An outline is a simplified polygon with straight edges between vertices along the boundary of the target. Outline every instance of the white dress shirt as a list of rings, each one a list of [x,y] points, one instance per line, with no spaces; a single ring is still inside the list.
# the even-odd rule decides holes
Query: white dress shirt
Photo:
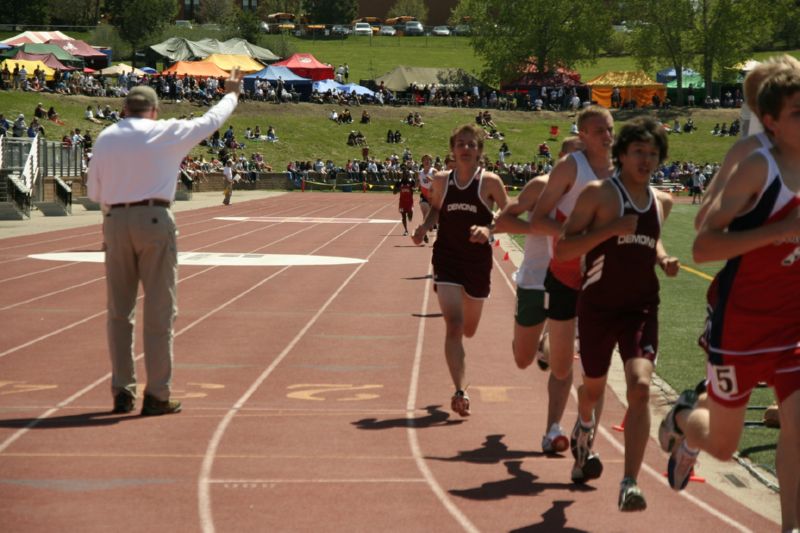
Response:
[[[134,202],[149,199],[173,200],[181,161],[191,149],[222,126],[235,109],[238,99],[236,93],[228,93],[201,117],[189,120],[170,119],[166,120],[154,120],[143,118],[128,118],[108,127],[100,133],[94,145],[93,154],[88,171],[87,185],[89,199],[105,205]]]

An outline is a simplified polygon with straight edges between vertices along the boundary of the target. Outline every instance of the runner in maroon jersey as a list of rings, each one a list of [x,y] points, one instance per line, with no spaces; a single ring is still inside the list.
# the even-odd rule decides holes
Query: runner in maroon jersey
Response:
[[[661,424],[658,437],[663,448],[672,453],[667,467],[670,485],[677,490],[685,488],[700,449],[722,460],[728,460],[736,450],[743,430],[747,403],[753,387],[761,380],[773,385],[780,407],[779,412],[781,427],[777,451],[777,474],[780,485],[782,531],[796,531],[800,523],[798,512],[800,468],[800,287],[800,117],[800,68],[776,73],[766,80],[759,91],[758,104],[765,129],[771,134],[774,148],[756,150],[738,165],[716,202],[711,205],[694,243],[693,251],[695,262],[728,260],[718,277],[716,300],[706,333],[708,396],[706,405],[696,405],[695,395],[686,390]]]
[[[636,482],[649,435],[650,419],[648,403],[650,382],[657,356],[659,285],[654,268],[657,263],[670,276],[676,275],[679,267],[678,260],[667,255],[660,240],[662,220],[669,214],[672,204],[671,195],[658,192],[649,186],[650,178],[667,154],[667,138],[663,129],[654,119],[642,117],[631,121],[621,128],[611,152],[619,173],[610,179],[589,183],[578,198],[556,247],[556,259],[563,261],[584,256],[582,282],[577,308],[581,360],[584,374],[583,383],[578,390],[578,415],[571,443],[576,460],[573,472],[578,469],[582,481],[599,477],[603,465],[597,461],[592,469],[587,468],[594,432],[594,407],[604,392],[614,347],[618,346],[623,361],[627,386],[628,411],[625,428],[625,464],[618,505],[621,511],[644,510],[646,502]]]
[[[403,236],[408,236],[408,227],[407,222],[412,220],[413,216],[413,196],[415,184],[413,180],[408,176],[404,176],[395,184],[393,192],[395,194],[399,194],[399,210],[404,230]]]
[[[455,159],[456,169],[436,174],[432,183],[430,199],[431,209],[422,224],[417,227],[412,237],[416,245],[422,244],[424,235],[438,222],[439,227],[432,257],[435,288],[446,325],[445,354],[448,366],[456,391],[451,400],[451,408],[463,417],[470,414],[469,399],[466,392],[464,337],[473,337],[479,324],[484,300],[489,296],[492,261],[491,245],[487,242],[471,242],[471,226],[489,226],[493,219],[493,205],[504,208],[507,203],[507,195],[503,182],[496,174],[484,171],[479,164],[482,155],[485,136],[483,130],[471,124],[456,128],[450,139],[450,147]]]

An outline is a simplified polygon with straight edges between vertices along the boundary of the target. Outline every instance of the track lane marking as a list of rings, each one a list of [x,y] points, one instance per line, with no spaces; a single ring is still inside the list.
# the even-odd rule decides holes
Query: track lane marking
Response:
[[[215,531],[212,511],[209,479],[218,447],[233,418],[243,406],[294,348],[355,276],[368,262],[356,266],[351,274],[341,283],[339,287],[323,304],[313,316],[269,365],[256,379],[246,391],[226,413],[214,432],[209,442],[205,457],[201,465],[197,483],[198,501],[198,509],[201,528],[205,533],[211,533]],[[318,251],[353,230],[357,226],[352,226],[342,232],[336,237],[314,249],[311,253]],[[367,262],[391,235],[387,233],[365,258]],[[387,208],[383,206],[372,214]],[[285,267],[281,271],[290,268]]]
[[[417,434],[413,421],[416,411],[415,406],[417,401],[418,387],[424,339],[426,319],[419,319],[417,338],[406,406],[407,434],[409,444],[416,466],[422,474],[428,485],[436,497],[449,513],[464,530],[473,533],[480,531],[453,502],[439,484],[427,464],[421,451]],[[424,316],[427,311],[432,283],[431,279],[426,279],[420,315]],[[432,276],[432,266],[428,265],[428,276]]]

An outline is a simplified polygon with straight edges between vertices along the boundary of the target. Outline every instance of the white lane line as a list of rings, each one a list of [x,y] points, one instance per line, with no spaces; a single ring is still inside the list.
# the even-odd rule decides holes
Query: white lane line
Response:
[[[731,518],[725,513],[685,491],[682,491],[678,494],[689,501],[716,518],[739,531],[751,533],[750,529]],[[624,455],[624,446],[617,441],[608,430],[601,426],[599,429],[604,438],[620,453]],[[642,469],[662,484],[668,486],[668,483],[664,476],[646,463],[643,462]],[[515,295],[514,286],[495,258],[494,262],[506,283]],[[571,396],[575,403],[578,401],[576,389],[573,387],[571,391]]]
[[[425,319],[421,318],[419,324],[413,364],[406,407],[407,435],[412,454],[416,465],[434,494],[451,515],[461,526],[465,531],[477,533],[479,530],[453,502],[439,484],[425,461],[419,443],[417,433],[412,421],[415,417],[415,406],[417,401],[418,387],[425,329]],[[430,294],[431,280],[426,281],[420,316],[424,316],[427,312]],[[432,275],[432,267],[429,266],[428,275]]]
[[[350,282],[367,263],[363,263],[358,265],[348,277],[341,283],[339,287],[325,302],[315,314],[272,362],[256,379],[247,390],[226,413],[218,425],[210,440],[198,477],[198,509],[201,528],[206,533],[213,533],[215,528],[211,506],[211,497],[209,481],[218,447],[234,416],[287,356],[317,321]],[[347,233],[357,226],[352,226],[311,252],[316,252]],[[368,261],[391,235],[387,234],[366,257]]]
[[[0,353],[0,358],[27,347],[38,342],[45,340],[100,316],[104,315],[107,312],[104,310],[72,323],[31,340],[23,344],[8,349]],[[255,250],[256,251],[262,250],[293,237],[314,227],[310,226],[285,236]],[[212,246],[248,235],[252,233],[265,230],[260,227],[259,229],[224,239],[206,246]],[[203,274],[217,267],[211,267],[179,279],[178,284]],[[137,299],[137,301],[142,299],[145,295],[141,294]],[[6,309],[16,306],[16,304],[3,308]],[[356,209],[354,207],[349,210]]]
[[[239,484],[243,485],[264,484],[339,484],[344,483],[355,484],[370,483],[374,484],[381,483],[425,483],[426,479],[418,478],[351,478],[329,479],[314,478],[308,479],[279,479],[219,479],[207,480],[211,484]]]
[[[58,404],[53,408],[49,409],[31,421],[24,427],[17,430],[0,444],[0,453],[7,449],[11,444],[20,438],[43,420],[49,417],[101,384],[109,380],[112,374],[108,373],[103,376]],[[100,316],[107,312],[101,311],[79,321],[71,324],[53,332],[1,353],[0,357],[36,343]],[[178,283],[188,280],[201,275],[218,267],[210,267],[181,279]],[[200,322],[202,317],[176,332],[174,336],[178,337]],[[311,228],[309,227],[298,231],[291,235],[286,236],[266,246],[258,249],[265,248]],[[135,361],[141,359],[145,353],[141,352],[135,357]],[[231,303],[240,297],[238,296],[227,303]],[[207,313],[203,318],[207,318],[211,313]],[[351,228],[342,233],[347,233]],[[281,272],[289,268],[285,267]],[[353,207],[347,211],[357,208]],[[217,308],[221,309],[224,305]]]
[[[347,218],[317,217],[292,217],[270,216],[241,216],[229,217],[215,217],[219,220],[247,222],[267,222],[290,223],[337,224],[397,224],[397,219]]]
[[[182,235],[178,234],[181,240],[214,231],[237,225],[232,223],[213,227],[195,232],[190,234]],[[71,263],[29,273],[14,278],[0,279],[0,283],[7,281],[31,276],[35,274],[48,272],[52,270],[65,268],[79,263]],[[210,244],[212,245],[241,237],[243,235],[248,235],[266,228],[261,228],[242,234],[238,234],[232,237]],[[185,224],[181,224],[180,229],[186,229],[184,227],[208,222],[208,218]],[[0,265],[17,261],[28,259],[27,255],[4,261],[0,261]],[[81,246],[82,248],[99,246],[103,241],[95,241]],[[54,252],[69,252],[74,250],[75,246],[58,250],[54,250]],[[78,236],[89,235],[96,235],[101,232],[96,230],[88,234],[81,234]],[[324,209],[324,206],[310,211],[313,213]],[[26,246],[41,245],[40,241]],[[289,212],[295,208],[287,209]]]
[[[322,266],[351,264],[364,262],[363,259],[345,257],[298,254],[261,254],[230,252],[178,252],[178,265],[183,266],[238,266],[242,267],[263,266]],[[31,254],[29,258],[46,261],[72,261],[92,263],[105,263],[105,251],[93,251],[91,252],[72,252]]]

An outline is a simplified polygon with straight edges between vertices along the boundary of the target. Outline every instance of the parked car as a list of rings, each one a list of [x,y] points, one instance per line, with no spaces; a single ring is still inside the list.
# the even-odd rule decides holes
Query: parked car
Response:
[[[458,25],[454,27],[452,31],[452,35],[463,36],[467,36],[471,34],[471,29],[469,25],[461,24],[463,25]]]
[[[410,36],[419,36],[424,35],[424,28],[421,22],[417,21],[407,21],[404,26],[403,30],[405,35]]]
[[[397,32],[394,27],[390,26],[382,26],[379,31],[379,34],[385,36],[395,36]]]
[[[371,36],[373,33],[372,27],[369,23],[365,22],[359,22],[354,24],[353,29],[353,35],[362,35]]]
[[[345,36],[351,34],[352,30],[348,26],[340,25],[334,25],[331,29],[331,35],[338,35]]]
[[[437,36],[449,36],[451,33],[449,27],[445,26],[435,26],[432,31],[432,35]]]

